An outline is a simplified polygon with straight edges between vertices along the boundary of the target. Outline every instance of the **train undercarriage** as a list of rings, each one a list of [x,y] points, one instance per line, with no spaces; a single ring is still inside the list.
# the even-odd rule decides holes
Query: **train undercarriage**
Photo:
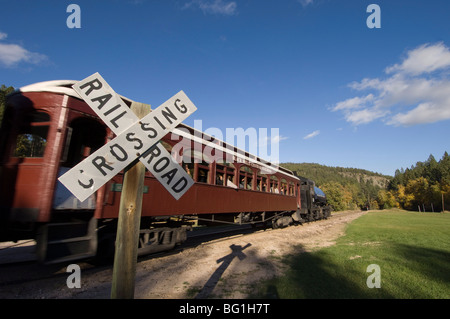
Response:
[[[251,212],[220,214],[209,214],[159,217],[155,218],[149,217],[142,218],[140,228],[138,252],[139,256],[171,250],[185,242],[187,238],[187,232],[198,226],[212,226],[221,224],[238,225],[246,225],[270,227],[276,229],[327,218],[331,216],[331,209],[318,207],[302,215],[300,210],[280,212]],[[67,213],[58,222],[48,223],[37,228],[36,236],[37,244],[37,257],[40,262],[47,263],[55,263],[94,257],[98,261],[113,259],[117,226],[117,219],[108,219],[98,220],[92,216],[92,212],[72,213],[73,218],[69,218]]]

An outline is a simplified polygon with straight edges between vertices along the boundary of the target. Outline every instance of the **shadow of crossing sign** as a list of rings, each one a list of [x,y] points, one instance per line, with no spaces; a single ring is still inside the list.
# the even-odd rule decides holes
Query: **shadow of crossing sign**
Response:
[[[85,200],[113,177],[138,158],[145,166],[170,193],[177,200],[195,183],[188,173],[174,160],[170,154],[159,142],[162,138],[197,109],[183,91],[177,93],[157,108],[141,119],[139,119],[102,77],[98,72],[73,85],[74,89],[117,136],[59,178],[60,182],[64,185],[81,201]]]

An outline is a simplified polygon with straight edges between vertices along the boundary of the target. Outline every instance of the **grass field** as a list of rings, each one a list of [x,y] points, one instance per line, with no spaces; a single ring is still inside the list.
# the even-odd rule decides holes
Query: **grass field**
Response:
[[[450,298],[450,214],[409,212],[396,210],[370,212],[351,223],[346,230],[346,235],[341,237],[335,245],[309,253],[301,253],[287,257],[284,261],[291,269],[283,276],[263,283],[258,297],[267,298],[364,298],[431,299]],[[367,282],[370,275],[370,284],[377,281],[373,278],[377,273],[372,269],[368,271],[367,267],[372,264],[379,265],[379,278],[380,288],[369,288]]]

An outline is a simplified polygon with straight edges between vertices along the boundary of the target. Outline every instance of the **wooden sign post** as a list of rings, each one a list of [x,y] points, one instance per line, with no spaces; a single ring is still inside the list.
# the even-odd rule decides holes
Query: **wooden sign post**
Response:
[[[81,201],[85,200],[118,173],[125,170],[120,206],[114,263],[112,289],[111,298],[133,298],[140,224],[145,173],[146,167],[152,174],[177,201],[195,183],[190,176],[172,157],[159,142],[168,133],[197,109],[182,90],[150,113],[150,107],[133,103],[132,109],[128,108],[122,100],[97,72],[89,77],[75,84],[73,88],[80,96],[97,114],[117,136],[59,178],[60,182]]]
[[[121,195],[114,261],[111,296],[114,299],[134,299],[135,276],[137,259],[137,254],[142,206],[142,202],[145,173],[145,167],[143,163],[138,162],[125,170],[122,191]],[[146,107],[143,103],[137,106],[131,105],[132,110],[140,119],[150,112],[150,107]]]

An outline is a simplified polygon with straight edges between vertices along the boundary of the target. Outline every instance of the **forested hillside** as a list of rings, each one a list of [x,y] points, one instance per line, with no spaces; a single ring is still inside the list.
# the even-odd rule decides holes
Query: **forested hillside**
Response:
[[[418,162],[410,168],[396,170],[394,178],[365,170],[352,168],[332,167],[311,163],[285,163],[280,165],[298,174],[315,181],[317,186],[324,190],[330,203],[335,211],[361,208],[380,209],[397,207],[408,210],[438,212],[450,208],[450,157],[446,151],[438,162],[432,154],[426,162]]]
[[[397,170],[394,177],[388,186],[387,195],[394,196],[397,202],[397,206],[409,210],[433,211],[437,212],[445,209],[449,210],[450,206],[450,157],[446,151],[438,162],[433,155],[430,155],[427,161],[423,162],[418,162],[410,168]]]
[[[365,208],[378,209],[381,204],[384,208],[390,206],[385,203],[379,203],[378,199],[378,195],[381,190],[385,190],[393,177],[387,176],[361,169],[336,167],[331,167],[313,163],[283,163],[282,166],[294,172],[299,176],[305,177],[315,181],[316,185],[322,189],[327,195],[329,201],[335,211],[351,209]],[[390,204],[395,206],[395,202]]]

